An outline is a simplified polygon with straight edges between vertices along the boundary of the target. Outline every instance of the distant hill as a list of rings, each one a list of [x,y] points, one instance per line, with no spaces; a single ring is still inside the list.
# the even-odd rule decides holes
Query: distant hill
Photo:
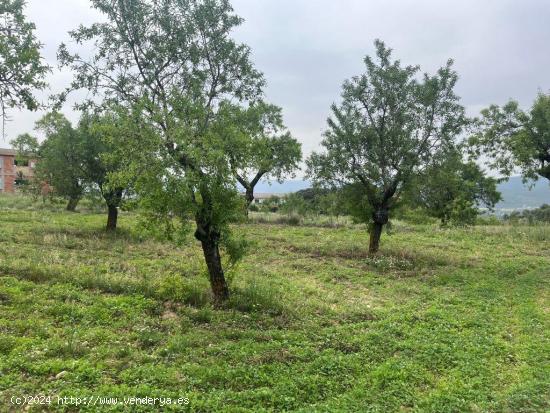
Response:
[[[289,180],[280,184],[276,182],[269,184],[265,182],[259,182],[255,188],[255,192],[262,193],[267,193],[282,194],[296,192],[300,190],[308,188],[312,186],[309,181],[301,180]]]
[[[550,204],[550,186],[548,181],[544,179],[540,179],[533,188],[529,189],[528,185],[523,184],[521,177],[516,176],[511,178],[506,182],[499,185],[498,190],[502,193],[503,201],[497,204],[496,208],[500,210],[511,210],[535,208],[540,207],[543,203]]]
[[[541,178],[531,190],[526,185],[522,183],[521,177],[516,176],[503,183],[497,187],[502,194],[504,200],[496,206],[496,210],[513,210],[535,208],[540,206],[545,203],[550,204],[550,184],[545,180]],[[264,182],[257,183],[256,192],[281,194],[295,192],[306,188],[311,187],[311,182],[304,180],[288,180],[281,184],[275,182],[270,185]]]

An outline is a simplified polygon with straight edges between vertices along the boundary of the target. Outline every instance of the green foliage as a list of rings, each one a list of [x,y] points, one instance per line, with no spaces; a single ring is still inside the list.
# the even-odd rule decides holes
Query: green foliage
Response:
[[[46,182],[53,190],[53,194],[70,199],[67,209],[73,210],[80,199],[86,194],[91,197],[103,198],[109,208],[118,208],[121,204],[124,196],[128,191],[129,184],[111,181],[109,176],[121,170],[123,164],[113,157],[113,136],[121,137],[128,134],[138,135],[144,131],[137,127],[131,128],[136,124],[128,122],[128,117],[120,107],[112,107],[96,113],[84,112],[76,128],[59,112],[51,112],[37,122],[36,128],[44,132],[46,138],[37,151],[40,158],[36,170],[37,194]],[[33,146],[20,139],[19,146],[26,147]]]
[[[476,225],[486,225],[490,226],[501,225],[502,223],[502,219],[494,215],[481,215],[476,218]]]
[[[223,124],[220,133],[226,136],[227,146],[225,150],[228,156],[236,178],[246,191],[247,202],[251,203],[255,186],[261,179],[274,180],[281,182],[287,177],[295,177],[294,172],[298,167],[301,160],[301,145],[284,127],[281,108],[260,101],[244,109],[234,105],[225,104],[220,112],[227,119]]]
[[[218,249],[230,222],[243,212],[243,202],[238,194],[234,172],[246,166],[240,162],[229,162],[226,149],[232,144],[236,152],[245,151],[238,132],[236,140],[226,134],[239,129],[229,112],[250,109],[253,117],[265,83],[262,74],[256,70],[250,60],[250,49],[245,45],[236,43],[231,37],[231,31],[242,23],[242,19],[234,14],[231,6],[227,0],[167,0],[157,1],[145,0],[112,2],[108,0],[93,0],[93,7],[103,15],[104,20],[88,27],[81,27],[70,34],[77,43],[94,43],[96,54],[86,60],[62,45],[59,50],[60,63],[77,73],[69,90],[85,88],[92,94],[123,105],[147,126],[148,135],[118,140],[120,159],[127,160],[124,177],[134,173],[136,191],[144,200],[143,206],[152,207],[154,215],[170,215],[186,221],[192,216],[196,225],[195,237],[203,243],[205,258],[211,261],[209,266],[213,292],[219,301],[227,298],[229,290],[215,288],[215,279],[225,285]],[[278,109],[270,107],[276,118]]]
[[[533,224],[550,223],[550,205],[544,204],[540,207],[535,209],[519,211],[515,211],[509,214],[505,214],[503,217],[504,220],[514,223],[526,223],[531,225]]]
[[[23,10],[25,4],[24,0],[3,0],[0,4],[0,108],[2,119],[6,119],[6,109],[13,107],[35,110],[40,106],[33,93],[35,89],[41,90],[47,87],[44,78],[51,68],[44,64],[40,55],[41,45],[34,35],[35,25],[27,21],[24,15]]]
[[[18,135],[18,137],[10,141],[10,144],[17,152],[15,160],[16,165],[28,166],[31,160],[36,158],[38,156],[39,146],[38,140],[34,137],[27,133]],[[16,176],[15,183],[19,190],[27,193],[32,192],[38,193],[40,184],[34,181],[31,181],[22,171],[18,171]]]
[[[453,150],[437,157],[422,173],[418,175],[410,186],[408,195],[412,200],[413,205],[421,206],[432,216],[439,219],[443,225],[471,225],[476,223],[476,217],[480,214],[479,207],[486,207],[490,210],[501,200],[501,196],[497,189],[498,180],[491,177],[486,177],[481,168],[472,161],[466,162],[462,161],[462,155],[459,151]]]
[[[283,205],[286,200],[286,196],[280,196],[274,195],[267,198],[263,199],[261,203],[251,203],[248,208],[249,211],[254,212],[262,212],[267,213],[271,212],[273,213],[278,212]],[[245,201],[248,202],[248,200]]]
[[[401,220],[411,224],[422,225],[431,224],[435,222],[435,219],[428,214],[425,208],[417,207],[413,207],[410,202],[409,205],[405,204],[400,207],[401,208],[396,209],[394,217],[399,220]]]
[[[242,236],[238,235],[233,232],[225,232],[223,237],[220,242],[221,247],[226,251],[228,260],[227,267],[230,269],[235,266],[238,262],[242,260],[249,247],[249,242]]]
[[[86,181],[93,189],[97,189],[109,208],[117,208],[121,206],[124,198],[128,196],[133,180],[115,180],[116,175],[125,168],[128,163],[122,158],[117,156],[116,152],[119,139],[124,141],[129,135],[133,138],[142,136],[147,132],[147,128],[137,119],[123,107],[113,105],[100,111],[93,113],[84,112],[77,128],[83,139],[82,152],[82,167]]]
[[[36,124],[36,129],[40,131],[46,136],[39,149],[40,162],[38,162],[35,173],[38,182],[47,182],[53,189],[55,194],[59,196],[77,200],[81,198],[85,191],[85,176],[82,168],[83,162],[82,150],[83,146],[83,136],[71,124],[65,116],[57,112],[51,112],[40,119]]]
[[[399,61],[391,61],[391,51],[381,41],[376,41],[376,59],[365,57],[366,72],[343,83],[342,104],[332,106],[333,115],[328,122],[328,127],[322,144],[327,152],[320,154],[314,152],[308,161],[308,175],[317,182],[326,185],[352,188],[355,200],[354,214],[364,222],[375,225],[379,229],[388,222],[390,211],[396,207],[399,198],[407,184],[418,170],[429,164],[440,149],[452,145],[465,124],[464,109],[458,102],[459,98],[453,93],[458,76],[452,69],[451,60],[433,76],[426,74],[418,81],[418,66],[402,67]],[[373,253],[377,248],[378,240],[374,234]]]
[[[470,143],[474,148],[477,155],[481,153],[486,155],[491,166],[502,174],[509,177],[518,167],[525,181],[536,180],[541,176],[550,180],[550,96],[540,92],[529,111],[522,111],[516,101],[510,101],[502,107],[493,105],[481,112],[481,118],[476,120],[476,131],[470,139]]]
[[[66,202],[64,199],[54,196],[45,197],[37,195],[37,192],[30,188],[23,187],[24,190],[19,193],[11,194],[4,194],[0,199],[0,208],[5,209],[14,209],[22,211],[42,211],[57,212],[66,206]],[[84,197],[79,204],[79,210],[83,212],[88,212],[99,213],[103,212],[103,205],[97,202],[97,200],[89,197]],[[28,185],[32,187],[32,182]]]
[[[39,148],[39,144],[37,138],[27,133],[18,135],[18,137],[10,141],[10,145],[17,151],[18,160],[22,160],[27,159],[38,154]]]
[[[174,274],[161,279],[158,286],[157,291],[158,296],[163,298],[163,299],[179,303],[184,303],[199,308],[207,305],[209,301],[207,291],[204,286],[181,276],[180,274]]]
[[[285,202],[281,206],[280,211],[285,214],[290,215],[296,214],[297,215],[304,216],[313,211],[311,206],[306,200],[300,193],[290,193],[285,198]]]
[[[337,217],[349,213],[349,203],[346,198],[347,194],[343,190],[337,189],[330,189],[319,187],[313,187],[298,191],[286,197],[282,210],[296,213],[303,216],[310,214],[317,214]],[[290,200],[289,204],[284,206]]]
[[[265,313],[274,316],[279,316],[283,315],[290,316],[292,311],[284,305],[280,300],[282,294],[277,287],[264,280],[256,279],[251,282],[247,283],[244,287],[236,289],[235,293],[229,302],[227,307],[246,313]]]

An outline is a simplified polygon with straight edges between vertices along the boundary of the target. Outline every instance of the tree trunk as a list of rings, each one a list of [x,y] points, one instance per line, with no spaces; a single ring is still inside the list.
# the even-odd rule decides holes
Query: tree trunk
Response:
[[[107,205],[108,209],[108,216],[106,228],[107,231],[115,231],[117,227],[118,213],[118,207],[121,203],[124,189],[120,188],[116,188],[103,193],[103,188],[101,184],[99,188],[102,188],[103,196]]]
[[[195,238],[201,242],[203,253],[208,269],[210,284],[215,304],[218,305],[229,299],[229,288],[224,275],[219,248],[221,233],[220,229],[213,225],[212,219],[214,211],[213,204],[209,190],[206,186],[202,186],[200,192],[203,202],[201,206],[195,214],[196,229],[194,234]]]
[[[375,222],[372,226],[370,234],[369,253],[371,254],[375,254],[378,252],[379,248],[380,240],[382,232],[383,226],[383,224]]]
[[[79,201],[79,198],[74,197],[70,197],[68,202],[66,208],[67,211],[74,212]]]
[[[254,199],[253,189],[247,189],[246,192],[245,196],[246,202],[246,216],[248,217],[249,212],[249,208],[252,203]]]
[[[379,251],[380,240],[382,232],[383,226],[388,223],[389,219],[389,210],[387,205],[382,205],[377,207],[372,215],[373,222],[371,227],[369,249],[369,254],[375,254]]]
[[[108,205],[108,218],[106,227],[107,231],[115,231],[117,226],[118,213],[118,209],[116,206],[112,205]]]
[[[229,298],[229,290],[223,271],[219,249],[218,241],[213,236],[206,236],[201,242],[202,247],[209,274],[210,283],[215,302],[219,304]]]
[[[550,160],[549,158],[547,165],[544,167],[540,168],[539,172],[538,170],[539,175],[540,175],[550,181]]]

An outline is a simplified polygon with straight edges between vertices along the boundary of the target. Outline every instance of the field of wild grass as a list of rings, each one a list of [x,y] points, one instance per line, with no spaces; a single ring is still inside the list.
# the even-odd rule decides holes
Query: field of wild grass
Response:
[[[104,233],[105,216],[94,212],[66,213],[61,205],[43,206],[38,202],[1,198],[0,207],[0,411],[21,411],[9,403],[12,395],[187,397],[190,403],[173,411],[216,412],[258,412],[267,411],[324,412],[541,412],[550,411],[550,227],[489,226],[461,229],[441,229],[434,225],[397,224],[382,239],[381,254],[374,258],[367,255],[368,235],[362,227],[345,224],[335,227],[288,225],[256,221],[236,226],[234,230],[246,234],[251,244],[244,261],[230,273],[232,296],[225,308],[215,309],[210,305],[207,279],[198,244],[191,238],[181,247],[147,238],[138,231],[136,215],[125,213],[120,216],[120,231],[113,235]],[[153,411],[148,406],[81,407],[51,406],[46,411]],[[29,411],[44,411],[39,405]]]

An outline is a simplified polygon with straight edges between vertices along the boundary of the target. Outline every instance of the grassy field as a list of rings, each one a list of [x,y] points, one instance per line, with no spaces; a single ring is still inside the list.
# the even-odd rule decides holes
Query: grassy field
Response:
[[[191,238],[183,248],[145,238],[136,230],[136,216],[122,213],[119,234],[107,235],[102,230],[106,216],[92,213],[68,213],[49,208],[38,210],[30,203],[20,210],[4,202],[0,217],[0,411],[23,411],[9,402],[11,397],[25,395],[126,397],[188,397],[188,406],[165,406],[162,411],[231,412],[291,411],[310,412],[539,412],[550,411],[550,227],[485,226],[468,229],[441,230],[436,226],[396,224],[391,235],[383,234],[381,255],[373,259],[367,255],[368,234],[360,227],[321,228],[258,223],[238,226],[234,229],[246,234],[252,245],[245,259],[230,275],[233,295],[225,309],[215,309],[209,304],[208,287],[199,247]],[[154,411],[148,406],[34,406],[29,411]]]

